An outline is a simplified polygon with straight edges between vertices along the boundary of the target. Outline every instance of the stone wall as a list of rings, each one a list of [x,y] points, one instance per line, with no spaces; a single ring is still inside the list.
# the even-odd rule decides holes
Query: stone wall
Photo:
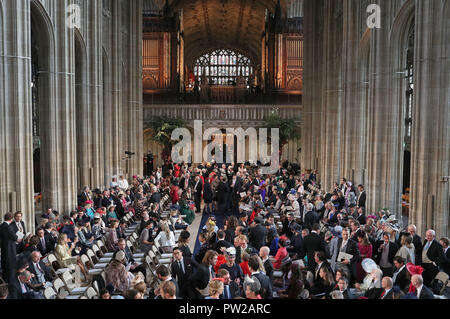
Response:
[[[62,213],[67,213],[75,208],[79,189],[85,185],[102,188],[109,184],[111,176],[126,172],[126,163],[123,159],[125,149],[137,152],[130,164],[130,174],[140,174],[142,170],[142,85],[141,78],[142,0],[127,1],[123,0],[92,1],[88,0],[2,0],[0,4],[0,87],[2,94],[0,101],[0,210],[2,214],[8,211],[22,211],[29,230],[34,229],[33,168],[33,155],[31,73],[32,59],[38,60],[38,98],[41,150],[42,209],[50,207]],[[69,16],[68,5],[79,5],[81,25],[69,29],[65,20]],[[31,41],[31,29],[40,47],[33,49]]]
[[[403,168],[403,140],[405,133],[406,62],[407,34],[414,18],[415,22],[414,96],[413,107],[410,222],[416,223],[421,234],[428,228],[434,228],[439,236],[449,236],[449,183],[441,177],[449,175],[450,146],[448,116],[450,109],[448,68],[450,63],[449,40],[450,1],[402,0],[355,1],[351,0],[306,0],[304,4],[305,30],[304,124],[302,128],[302,144],[305,150],[302,154],[302,166],[319,170],[321,179],[326,189],[330,189],[333,183],[344,177],[365,185],[368,193],[368,212],[373,213],[386,206],[400,218]],[[381,29],[369,29],[364,25],[369,14],[365,11],[369,3],[379,4],[381,8]]]

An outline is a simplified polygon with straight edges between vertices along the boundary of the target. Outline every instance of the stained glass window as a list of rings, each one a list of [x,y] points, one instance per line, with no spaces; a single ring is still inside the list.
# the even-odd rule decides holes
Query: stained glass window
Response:
[[[214,85],[232,85],[236,84],[238,76],[243,76],[245,82],[247,83],[250,77],[253,73],[253,64],[249,58],[239,53],[226,49],[219,49],[198,58],[194,64],[194,73],[198,81],[201,83],[203,74],[205,75],[210,83]]]

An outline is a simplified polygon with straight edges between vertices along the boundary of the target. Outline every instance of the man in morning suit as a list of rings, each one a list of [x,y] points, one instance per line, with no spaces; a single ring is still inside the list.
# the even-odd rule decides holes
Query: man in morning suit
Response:
[[[41,253],[38,251],[33,251],[31,254],[31,260],[29,261],[29,265],[28,269],[34,276],[33,280],[36,285],[40,285],[43,289],[53,281],[53,277],[51,269],[41,260]]]
[[[233,281],[231,281],[231,278],[229,272],[225,269],[223,268],[218,270],[218,272],[217,276],[223,280],[224,285],[224,289],[223,293],[219,296],[219,299],[233,299],[241,296],[241,292],[237,283]]]
[[[423,277],[424,283],[426,286],[430,286],[432,281],[438,273],[440,268],[443,264],[445,260],[445,256],[441,245],[435,238],[435,231],[431,229],[426,232],[425,240],[423,244],[422,257],[422,262],[421,266],[424,268]]]
[[[312,230],[310,234],[304,237],[303,245],[304,249],[304,253],[306,254],[308,262],[308,268],[312,273],[315,269],[316,263],[314,260],[314,253],[317,251],[325,251],[325,243],[319,234],[320,230],[320,226],[317,224],[312,225]]]
[[[433,292],[429,288],[424,285],[423,277],[420,275],[413,275],[411,279],[411,283],[416,289],[415,295],[420,299],[435,299],[434,296]]]
[[[267,275],[272,283],[273,283],[273,276],[274,270],[273,265],[269,258],[270,251],[269,247],[265,246],[264,246],[260,248],[259,255],[263,263],[265,270],[266,275]]]
[[[250,228],[249,233],[249,239],[250,245],[259,251],[260,248],[265,245],[265,241],[267,234],[267,229],[262,225],[263,221],[260,217],[256,217],[253,223]]]
[[[258,271],[260,259],[260,257],[256,255],[252,255],[254,256],[251,256],[248,263],[249,269],[251,273],[251,277],[256,277],[259,281],[261,285],[261,287],[260,294],[263,299],[273,299],[273,288],[272,283],[270,279],[267,275],[262,272]]]
[[[361,207],[365,208],[366,198],[366,192],[363,185],[361,184],[357,186],[360,193],[357,199],[357,207]]]
[[[191,275],[193,271],[192,266],[189,259],[184,258],[181,250],[177,246],[173,250],[173,261],[171,265],[171,273],[173,277],[176,281],[179,287],[180,293],[180,298],[187,298],[188,294],[187,290],[188,280]]]
[[[26,234],[25,224],[22,219],[22,212],[19,211],[14,214],[14,220],[10,225],[14,232],[15,233],[19,232],[23,234],[24,238]],[[17,242],[17,253],[19,254],[23,252],[24,246],[23,242],[21,241],[22,242]]]
[[[1,257],[1,261],[2,275],[4,280],[9,283],[14,278],[16,274],[17,262],[16,256],[17,252],[17,247],[16,242],[20,242],[23,240],[18,238],[11,225],[13,221],[13,213],[6,213],[4,217],[4,222],[0,226]]]
[[[337,254],[335,262],[339,265],[338,258],[340,252],[346,253],[352,256],[351,260],[345,259],[340,262],[343,265],[347,266],[351,274],[350,283],[353,284],[356,278],[356,264],[360,258],[359,251],[357,245],[357,243],[349,238],[349,231],[346,227],[342,231],[342,238],[339,238],[337,242]]]

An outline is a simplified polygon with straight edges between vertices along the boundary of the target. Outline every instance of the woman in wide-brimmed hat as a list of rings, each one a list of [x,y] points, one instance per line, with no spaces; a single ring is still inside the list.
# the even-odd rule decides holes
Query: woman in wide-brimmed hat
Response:
[[[410,280],[413,275],[422,275],[424,268],[420,266],[416,265],[415,265],[412,263],[407,263],[406,266],[409,276],[408,276]],[[416,289],[412,283],[411,283],[409,287],[408,293],[412,293],[414,294],[416,293]]]

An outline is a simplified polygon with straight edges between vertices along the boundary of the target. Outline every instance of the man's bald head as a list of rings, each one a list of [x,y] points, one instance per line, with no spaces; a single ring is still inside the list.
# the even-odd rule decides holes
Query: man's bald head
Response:
[[[416,275],[418,274],[411,276],[411,281],[412,285],[416,288],[419,288],[423,283],[423,277],[420,275]]]
[[[35,263],[39,262],[41,257],[41,253],[38,251],[33,251],[31,255],[31,258],[34,263]]]
[[[259,255],[261,258],[265,258],[269,255],[270,251],[269,247],[265,246],[264,246],[260,248]]]

